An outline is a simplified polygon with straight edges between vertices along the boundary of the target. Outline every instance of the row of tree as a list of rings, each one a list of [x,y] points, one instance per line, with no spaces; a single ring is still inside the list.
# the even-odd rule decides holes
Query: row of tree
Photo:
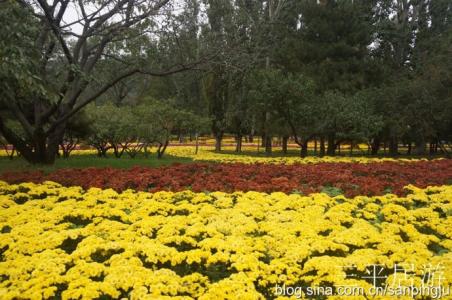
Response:
[[[125,154],[134,159],[138,153],[143,153],[148,158],[152,147],[156,147],[156,154],[159,159],[163,156],[172,137],[176,134],[180,136],[190,136],[196,139],[202,134],[206,134],[207,120],[187,111],[176,108],[169,100],[162,103],[151,100],[139,105],[131,106],[119,106],[109,103],[98,105],[89,105],[72,121],[68,125],[60,145],[60,149],[64,158],[68,158],[72,151],[83,145],[95,148],[99,157],[107,157],[107,152],[111,150],[115,158],[120,158]],[[6,147],[8,142],[0,140],[12,159],[15,153],[15,148]],[[14,124],[10,127],[15,127],[19,132],[20,124]]]
[[[134,123],[127,115],[149,99],[175,99],[174,106],[179,110],[210,121],[210,131],[216,139],[216,150],[221,152],[221,142],[225,133],[237,136],[237,151],[241,150],[242,137],[261,135],[266,153],[271,154],[273,137],[280,136],[284,142],[291,136],[300,147],[301,156],[307,155],[308,141],[319,141],[321,154],[334,155],[341,143],[368,143],[375,155],[382,145],[389,145],[390,155],[397,155],[401,144],[409,145],[409,153],[424,154],[428,145],[434,150],[448,152],[447,146],[452,140],[451,54],[452,30],[452,3],[447,0],[227,0],[109,0],[72,2],[68,0],[21,0],[0,2],[0,19],[0,132],[29,162],[52,163],[60,145],[83,110],[96,116],[92,125],[110,117],[104,107],[96,114],[89,107],[90,103],[112,102],[122,113],[119,118],[138,130],[143,122]],[[165,110],[165,101],[159,101],[148,109],[131,113],[144,120],[159,114],[160,105]],[[136,145],[136,141],[143,138],[138,134],[121,138],[120,143]]]
[[[365,0],[361,1],[343,0],[307,1],[274,0],[269,1],[208,1],[207,13],[210,33],[213,41],[227,48],[241,42],[236,55],[217,57],[217,65],[207,74],[202,74],[200,79],[188,79],[199,83],[200,97],[190,89],[179,88],[180,99],[196,99],[208,104],[206,114],[212,118],[212,131],[217,140],[216,150],[220,152],[222,136],[226,133],[235,133],[239,142],[244,134],[262,134],[267,154],[271,152],[272,137],[279,136],[286,140],[291,135],[300,147],[302,155],[306,155],[309,140],[319,140],[321,151],[333,156],[341,143],[368,143],[376,155],[382,145],[387,144],[391,155],[398,155],[400,144],[408,145],[408,154],[426,154],[428,144],[433,151],[449,152],[447,144],[452,141],[452,103],[451,86],[452,2],[437,0],[410,1],[406,0]],[[192,86],[181,77],[176,85]],[[168,86],[173,86],[173,82],[167,81]]]
[[[144,90],[156,97],[177,99],[178,105],[211,119],[211,131],[216,140],[216,150],[221,152],[221,142],[225,134],[236,135],[237,151],[241,151],[242,137],[260,135],[267,153],[271,154],[273,137],[280,137],[284,146],[290,137],[299,145],[301,156],[308,155],[307,146],[310,140],[320,144],[320,154],[334,155],[341,144],[368,143],[372,154],[379,154],[380,148],[388,146],[390,155],[398,156],[400,145],[407,145],[407,154],[425,155],[430,147],[430,153],[442,152],[448,155],[452,148],[451,44],[452,40],[452,3],[444,0],[372,0],[354,1],[350,0],[298,1],[292,0],[242,1],[225,0],[221,1],[186,1],[184,11],[174,22],[182,33],[180,43],[188,56],[194,58],[206,52],[206,48],[225,49],[210,60],[207,69],[177,74],[167,78],[153,78]]]

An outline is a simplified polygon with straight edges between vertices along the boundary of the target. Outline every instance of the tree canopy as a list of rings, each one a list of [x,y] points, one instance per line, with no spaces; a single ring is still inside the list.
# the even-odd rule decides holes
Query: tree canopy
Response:
[[[392,155],[400,154],[400,145],[408,145],[408,154],[426,154],[428,144],[431,151],[448,152],[446,145],[452,142],[451,52],[452,32],[452,3],[446,0],[260,0],[256,1],[244,0],[128,0],[74,1],[21,0],[0,2],[0,131],[6,143],[12,144],[27,160],[37,163],[52,163],[60,145],[68,145],[68,137],[76,136],[89,141],[103,156],[104,148],[113,147],[117,156],[127,153],[134,155],[133,145],[157,144],[163,152],[171,135],[212,134],[216,140],[216,150],[220,152],[223,136],[230,133],[237,138],[237,151],[241,151],[242,139],[260,135],[267,154],[271,154],[273,137],[282,138],[284,147],[290,137],[300,146],[300,155],[306,156],[309,141],[320,142],[320,154],[335,155],[341,144],[368,144],[373,154],[377,154],[382,146]],[[82,129],[83,118],[89,118],[91,128],[87,136]]]

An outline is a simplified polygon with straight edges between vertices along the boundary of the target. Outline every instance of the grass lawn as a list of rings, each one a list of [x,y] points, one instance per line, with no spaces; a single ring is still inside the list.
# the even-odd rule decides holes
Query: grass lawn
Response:
[[[135,166],[152,167],[156,167],[164,165],[169,165],[175,163],[189,163],[193,161],[189,158],[178,157],[167,155],[165,154],[162,159],[158,159],[153,155],[147,158],[143,156],[138,156],[133,159],[125,155],[119,159],[111,155],[107,158],[100,158],[95,155],[83,154],[85,155],[72,155],[67,159],[61,158],[57,158],[54,165],[34,165],[29,163],[22,158],[15,158],[11,160],[6,157],[0,157],[0,173],[8,171],[19,171],[42,170],[47,173],[57,169],[66,168],[106,167],[119,168],[130,168]]]

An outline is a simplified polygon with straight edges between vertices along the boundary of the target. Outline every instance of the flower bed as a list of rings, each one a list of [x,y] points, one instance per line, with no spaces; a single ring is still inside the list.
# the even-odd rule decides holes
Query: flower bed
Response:
[[[183,146],[179,147],[168,147],[167,152],[171,156],[191,158],[195,161],[206,162],[231,163],[258,164],[277,164],[281,165],[304,164],[333,163],[358,163],[362,164],[391,162],[398,163],[407,163],[425,161],[429,161],[424,158],[393,158],[385,157],[381,158],[362,156],[354,156],[350,157],[346,156],[326,156],[322,157],[316,156],[310,156],[303,158],[296,156],[286,156],[282,153],[278,154],[282,156],[269,157],[265,156],[255,156],[256,152],[256,147],[243,147],[243,151],[247,151],[252,154],[238,154],[234,152],[235,147],[224,147],[223,150],[230,151],[218,153],[214,152],[214,148],[210,146],[202,146],[197,154],[195,154],[195,149],[191,146]],[[262,150],[259,154],[263,155]]]
[[[154,299],[158,296],[189,299],[222,299],[227,298],[262,299],[275,297],[276,286],[328,286],[334,289],[341,285],[361,286],[366,292],[375,283],[364,275],[368,267],[378,264],[386,266],[383,283],[392,284],[396,281],[393,265],[414,264],[419,267],[428,264],[444,266],[442,285],[452,285],[452,233],[452,186],[432,187],[422,190],[409,185],[407,198],[390,195],[374,197],[359,196],[354,198],[330,197],[325,194],[302,196],[295,194],[246,192],[224,193],[162,192],[154,193],[127,191],[122,193],[94,188],[84,192],[80,187],[63,187],[55,183],[9,185],[0,181],[0,299],[28,298],[33,299],[84,299],[129,297],[133,299]],[[411,273],[414,283],[421,283],[424,279],[421,268]],[[363,296],[353,299],[367,299]]]
[[[223,191],[227,192],[242,191],[251,191],[270,192],[279,191],[288,193],[295,192],[305,194],[324,191],[332,195],[343,193],[347,196],[364,195],[381,195],[387,193],[403,195],[403,187],[409,184],[413,184],[419,187],[425,187],[432,185],[452,184],[452,160],[436,160],[427,162],[398,163],[388,162],[370,164],[348,163],[325,163],[310,165],[232,164],[209,164],[205,163],[183,164],[154,168],[147,168],[137,167],[130,169],[95,168],[77,169],[61,169],[47,175],[40,171],[20,172],[10,172],[0,175],[0,179],[10,183],[55,181],[67,186],[77,185],[86,188],[92,187],[111,188],[120,191],[130,188],[138,190],[153,192],[163,190],[180,191],[188,189],[196,192],[209,191]]]
[[[300,164],[335,163],[360,163],[360,164],[392,162],[397,163],[407,163],[429,161],[427,158],[406,158],[376,157],[366,156],[365,150],[357,153],[365,156],[310,156],[303,158],[296,156],[288,156],[277,149],[274,153],[275,156],[265,157],[261,149],[257,154],[257,147],[245,146],[241,149],[245,152],[239,154],[234,152],[235,146],[228,146],[222,147],[223,152],[216,153],[213,146],[205,145],[199,147],[199,151],[195,155],[195,146],[190,146],[175,144],[169,146],[166,151],[166,154],[176,157],[187,158],[200,162],[234,163],[253,164],[281,164],[285,165]],[[71,152],[71,156],[77,156],[88,155],[95,156],[98,150],[92,149],[76,149]],[[7,152],[0,149],[0,157],[8,156]],[[150,153],[156,153],[156,147],[148,149]],[[112,156],[113,154],[113,148],[106,152]],[[444,158],[437,158],[433,160],[441,160]]]

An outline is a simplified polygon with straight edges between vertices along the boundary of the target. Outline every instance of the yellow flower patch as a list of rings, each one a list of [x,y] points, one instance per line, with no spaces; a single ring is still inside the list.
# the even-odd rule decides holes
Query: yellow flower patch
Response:
[[[301,164],[330,163],[370,163],[393,162],[405,163],[423,161],[427,161],[427,159],[385,158],[361,157],[355,156],[357,157],[326,156],[322,157],[314,156],[309,156],[304,158],[293,156],[270,157],[241,154],[217,153],[213,151],[213,147],[207,146],[201,147],[196,155],[194,146],[176,146],[167,148],[167,154],[179,157],[187,157],[197,161],[210,161],[222,163],[239,163],[252,164],[256,163],[277,164],[286,164],[284,165]],[[256,151],[256,147],[244,147],[242,151]],[[232,151],[233,147],[225,147],[222,149]]]
[[[225,152],[218,153],[214,152],[214,147],[204,145],[199,147],[198,153],[195,155],[195,146],[171,146],[165,151],[168,155],[185,158],[189,158],[195,161],[201,161],[225,163],[238,163],[253,164],[257,163],[274,164],[282,164],[286,165],[299,164],[332,163],[373,163],[390,162],[407,163],[412,162],[427,161],[427,158],[391,158],[387,157],[383,158],[360,156],[347,157],[343,156],[326,156],[322,157],[314,156],[309,156],[305,158],[294,156],[279,156],[271,157],[229,153],[234,150],[234,147],[226,146],[222,148]],[[85,150],[73,150],[70,156],[81,155],[93,155],[97,154],[97,150],[91,149]],[[256,152],[256,147],[244,146],[242,151]],[[0,157],[7,156],[6,151],[0,149]],[[156,153],[156,148],[150,148],[149,153]],[[112,155],[113,149],[106,152]],[[433,160],[440,160],[441,158]]]
[[[295,194],[245,192],[228,193],[159,192],[154,194],[129,190],[121,193],[94,188],[84,191],[78,187],[65,188],[55,183],[10,185],[0,181],[0,299],[52,299],[58,297],[65,299],[94,299],[99,297],[141,299],[254,299],[278,298],[276,287],[334,287],[352,285],[368,290],[374,285],[373,278],[366,276],[371,266],[384,266],[378,284],[395,284],[402,273],[396,266],[409,270],[410,280],[416,284],[427,283],[425,266],[441,266],[441,285],[448,286],[452,283],[452,186],[432,187],[420,189],[410,186],[411,194],[401,198],[391,195],[348,199],[342,196],[332,197],[322,194],[303,196]],[[366,299],[365,295],[356,295],[353,299]],[[344,299],[332,295],[330,299]],[[299,297],[308,298],[306,292]],[[279,295],[282,300],[289,296]],[[412,270],[406,266],[416,266]],[[394,299],[382,297],[374,299]]]

